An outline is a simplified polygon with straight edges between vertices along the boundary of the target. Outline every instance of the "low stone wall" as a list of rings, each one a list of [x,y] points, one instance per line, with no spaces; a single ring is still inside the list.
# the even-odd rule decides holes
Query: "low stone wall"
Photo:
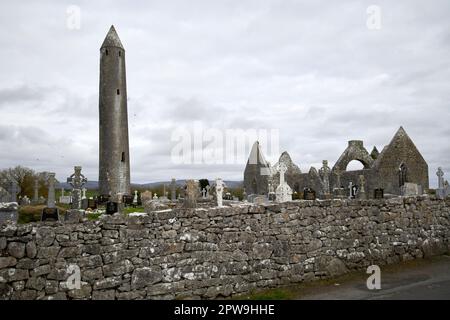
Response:
[[[384,200],[362,200],[296,201],[265,206],[239,205],[234,207],[182,210],[166,210],[139,217],[104,216],[98,221],[87,221],[75,224],[64,224],[57,222],[20,225],[5,225],[0,228],[0,297],[4,299],[143,299],[212,298],[250,292],[254,289],[271,287],[339,275],[353,269],[360,269],[372,264],[381,265],[448,252],[450,233],[450,201],[419,197]],[[81,288],[74,290],[71,284],[78,267],[81,272]]]
[[[18,220],[18,203],[16,202],[0,202],[0,224],[6,223],[8,221],[15,222],[15,224]]]

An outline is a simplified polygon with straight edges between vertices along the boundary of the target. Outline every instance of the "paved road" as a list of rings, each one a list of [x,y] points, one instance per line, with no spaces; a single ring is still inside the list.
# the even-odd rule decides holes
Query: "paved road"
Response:
[[[339,279],[337,279],[337,283],[310,288],[305,293],[300,295],[297,299],[357,299],[361,300],[372,299],[414,300],[415,299],[450,300],[450,256],[441,256],[428,261],[423,261],[414,266],[402,265],[393,268],[391,267],[381,268],[381,290],[368,290],[366,286],[366,280],[369,274],[339,283]]]

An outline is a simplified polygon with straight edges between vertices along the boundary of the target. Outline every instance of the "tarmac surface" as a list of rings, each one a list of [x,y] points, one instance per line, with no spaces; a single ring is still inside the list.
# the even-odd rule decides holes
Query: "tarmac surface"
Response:
[[[416,260],[408,263],[381,267],[381,289],[368,290],[366,283],[367,279],[371,274],[359,274],[346,278],[344,277],[335,279],[332,283],[308,287],[295,299],[318,300],[339,300],[343,299],[354,300],[372,300],[376,299],[387,300],[450,300],[450,256],[446,255],[425,260]]]

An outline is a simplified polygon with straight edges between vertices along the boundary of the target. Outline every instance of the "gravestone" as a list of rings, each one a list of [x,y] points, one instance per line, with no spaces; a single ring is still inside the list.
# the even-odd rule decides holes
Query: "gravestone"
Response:
[[[205,189],[206,189],[206,198],[210,200],[212,199],[211,193],[211,189],[210,185],[207,185]]]
[[[303,199],[306,200],[316,200],[316,191],[311,188],[305,188],[303,192]]]
[[[358,193],[358,198],[361,199],[366,199],[365,186],[365,179],[364,175],[360,175],[359,177],[360,183],[360,187]]]
[[[384,189],[380,188],[378,188],[374,190],[374,199],[383,199],[384,197]]]
[[[356,196],[358,192],[358,186],[354,185],[350,180],[348,188],[349,195],[349,199],[353,199],[357,197]]]
[[[135,190],[132,204],[134,208],[135,207],[138,205],[138,192],[139,191]]]
[[[223,193],[224,189],[226,186],[222,179],[221,178],[217,178],[215,182],[215,189],[216,193],[217,205],[218,207],[222,207],[223,205]]]
[[[81,209],[81,189],[87,181],[86,177],[81,173],[82,167],[80,166],[75,166],[74,168],[74,172],[71,176],[67,178],[67,183],[69,183],[72,187],[72,209]]]
[[[88,200],[86,196],[86,193],[87,189],[85,188],[82,189],[81,205],[81,209],[86,210],[88,207]]]
[[[141,195],[141,201],[144,206],[147,202],[152,200],[152,192],[147,190],[147,191],[142,192]]]
[[[97,198],[97,205],[104,205],[110,200],[110,196],[108,195],[99,195]]]
[[[9,202],[11,198],[11,197],[8,191],[7,191],[2,187],[0,185],[0,203],[9,203]]]
[[[176,201],[176,181],[174,177],[173,179],[172,177],[170,186],[171,194],[171,199],[172,201]]]
[[[248,198],[246,191],[245,187],[244,189],[243,187],[243,202],[247,202],[248,201],[247,197]]]
[[[269,182],[268,189],[268,200],[271,201],[275,201],[276,199],[276,194],[274,190],[273,185],[270,183]]]
[[[436,173],[436,174],[438,177],[438,189],[436,189],[436,197],[439,199],[444,199],[450,195],[450,188],[448,182],[449,181],[444,181],[444,177],[443,179],[444,173],[441,167],[439,167]]]
[[[7,222],[8,221],[15,223],[17,223],[18,219],[18,204],[15,202],[1,202],[0,205],[0,225]]]
[[[409,197],[410,196],[417,196],[422,194],[422,190],[421,186],[415,183],[405,182],[401,188],[401,195]]]
[[[319,175],[321,179],[322,183],[323,193],[325,197],[325,198],[329,198],[330,192],[330,183],[329,178],[331,171],[331,170],[328,165],[328,161],[327,160],[323,160],[323,165],[321,169],[319,169]]]
[[[38,204],[39,200],[39,180],[37,177],[34,181],[34,187],[33,185],[34,190],[32,203],[34,204]]]
[[[134,197],[129,195],[123,195],[122,198],[122,203],[126,206],[132,206],[133,204]]]
[[[276,201],[281,203],[289,201],[292,201],[292,190],[289,185],[285,182],[285,174],[287,170],[287,166],[283,163],[279,163],[278,167],[280,183],[276,190]]]
[[[187,180],[186,182],[186,186],[184,202],[183,206],[186,208],[195,208],[197,204],[198,192],[198,182],[194,180]]]
[[[207,193],[206,188],[203,188],[202,191],[202,199],[206,199],[207,198],[206,195]]]
[[[30,204],[31,202],[29,198],[27,198],[29,197],[25,195],[20,201],[20,205],[23,206],[31,205]]]
[[[118,212],[118,203],[116,202],[108,201],[106,204],[106,214],[111,215],[117,212]]]
[[[10,202],[17,202],[17,195],[20,193],[21,189],[18,185],[16,181],[14,180],[12,180],[10,184],[10,187],[9,192],[11,199],[10,197]]]
[[[92,209],[93,210],[97,209],[98,207],[97,200],[91,198],[89,199],[88,200],[88,208]]]
[[[49,173],[48,176],[48,190],[47,207],[43,209],[41,216],[41,221],[51,221],[49,220],[58,221],[59,219],[59,211],[57,207],[56,208],[55,197],[55,173]]]

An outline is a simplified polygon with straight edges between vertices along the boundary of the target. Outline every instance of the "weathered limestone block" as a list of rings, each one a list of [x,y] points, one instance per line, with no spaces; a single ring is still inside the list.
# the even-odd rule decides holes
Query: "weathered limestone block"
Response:
[[[139,268],[134,271],[132,276],[131,283],[132,289],[140,289],[154,284],[160,282],[163,278],[162,270],[158,265],[153,267],[149,267]]]

